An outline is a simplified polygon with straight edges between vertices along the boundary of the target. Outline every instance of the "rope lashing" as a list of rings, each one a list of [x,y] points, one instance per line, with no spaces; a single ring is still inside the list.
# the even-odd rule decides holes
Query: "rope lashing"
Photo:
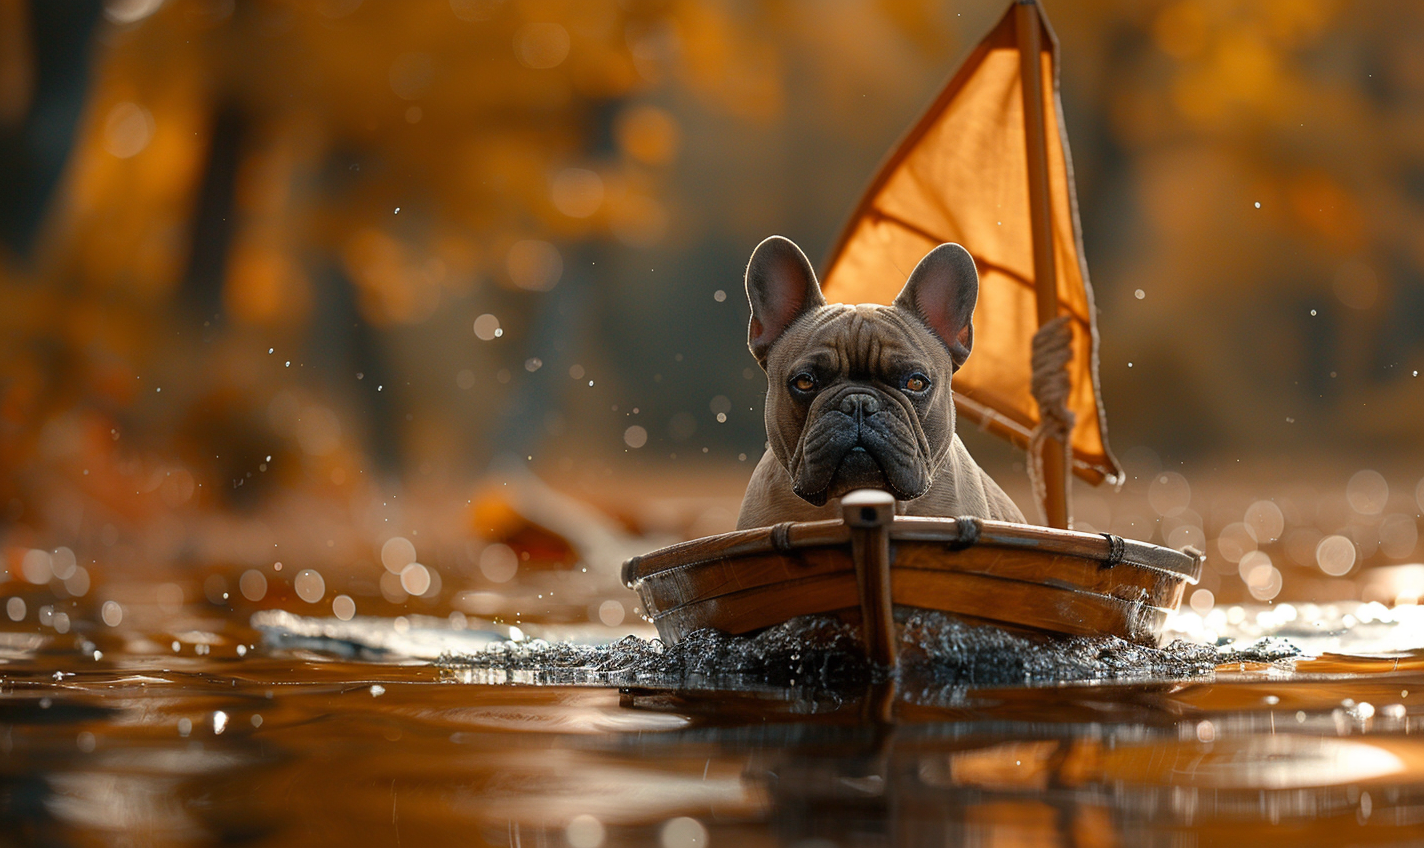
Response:
[[[775,551],[783,553],[794,550],[790,540],[790,532],[793,522],[780,522],[773,526],[770,537],[771,542]]]
[[[982,522],[977,517],[967,516],[959,516],[955,518],[957,533],[957,539],[946,546],[952,551],[960,551],[972,546],[978,542],[982,533]]]
[[[1109,550],[1107,558],[1101,563],[1102,567],[1110,569],[1122,563],[1125,556],[1125,541],[1122,537],[1109,533],[1102,534],[1102,536],[1108,540],[1109,544]]]
[[[1047,494],[1042,455],[1043,442],[1051,438],[1057,440],[1065,452],[1065,469],[1071,469],[1072,456],[1070,438],[1076,416],[1066,407],[1072,384],[1067,367],[1073,357],[1070,315],[1061,315],[1039,327],[1033,336],[1031,360],[1032,370],[1031,391],[1039,409],[1040,421],[1031,434],[1028,449],[1028,472],[1033,493],[1043,521],[1047,523]]]

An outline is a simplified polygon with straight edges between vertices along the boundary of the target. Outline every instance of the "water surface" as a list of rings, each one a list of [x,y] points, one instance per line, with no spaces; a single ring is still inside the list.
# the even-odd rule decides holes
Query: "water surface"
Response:
[[[838,653],[843,635],[823,621],[806,651],[776,653],[791,642],[706,639],[701,665],[649,643],[551,645],[444,619],[313,619],[272,613],[219,615],[206,608],[103,625],[76,609],[67,629],[17,625],[0,638],[0,811],[8,844],[473,845],[1173,845],[1276,844],[1287,835],[1293,845],[1408,844],[1424,838],[1424,743],[1416,736],[1424,710],[1424,651],[1376,650],[1413,625],[1412,613],[1354,608],[1332,614],[1355,622],[1315,638],[1347,642],[1353,653],[1299,652],[1271,643],[1202,664],[1214,649],[1197,643],[1162,652],[1189,659],[1170,676],[1112,675],[1056,684],[1037,679],[991,683],[954,674],[887,678]],[[1233,627],[1240,648],[1292,627],[1278,611],[1249,609]],[[1178,635],[1199,634],[1205,622],[1183,617]],[[813,661],[830,673],[790,675]],[[614,656],[612,671],[590,660]]]

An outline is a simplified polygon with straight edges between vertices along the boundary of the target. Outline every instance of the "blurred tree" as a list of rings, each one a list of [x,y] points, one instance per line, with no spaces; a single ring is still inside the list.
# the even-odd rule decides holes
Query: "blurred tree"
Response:
[[[271,502],[296,491],[341,502],[384,472],[461,486],[499,454],[527,458],[546,475],[580,479],[706,455],[723,464],[761,450],[760,376],[743,350],[746,315],[738,280],[752,244],[779,231],[821,256],[877,163],[949,74],[957,57],[1003,11],[1000,0],[776,0],[753,4],[711,0],[122,0],[64,4],[0,1],[0,369],[0,504],[13,532],[54,525],[74,503],[96,503],[83,532],[176,509]],[[1120,449],[1149,441],[1173,458],[1377,450],[1417,456],[1424,343],[1424,132],[1424,7],[1398,0],[1091,0],[1048,7],[1063,43],[1064,95],[1103,335],[1103,393]],[[648,435],[641,449],[622,440],[632,424]]]

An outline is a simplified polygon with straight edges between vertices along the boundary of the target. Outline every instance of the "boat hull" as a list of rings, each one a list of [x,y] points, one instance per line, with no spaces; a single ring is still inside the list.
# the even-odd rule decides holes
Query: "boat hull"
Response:
[[[986,520],[894,516],[881,527],[862,530],[845,521],[797,522],[691,540],[625,562],[623,581],[637,592],[663,640],[675,643],[693,631],[710,627],[734,634],[752,633],[801,615],[833,613],[855,618],[865,609],[865,563],[857,563],[853,538],[857,532],[882,533],[887,551],[889,602],[896,607],[937,610],[1011,625],[1074,635],[1114,635],[1137,643],[1156,644],[1168,616],[1180,605],[1185,587],[1198,582],[1201,556],[1103,534],[1092,534]]]

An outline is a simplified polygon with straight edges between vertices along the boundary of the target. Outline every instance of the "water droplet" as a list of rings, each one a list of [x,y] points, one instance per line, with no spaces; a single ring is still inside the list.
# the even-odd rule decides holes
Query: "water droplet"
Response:
[[[304,569],[297,574],[293,582],[295,593],[303,600],[309,603],[315,603],[321,600],[325,592],[325,584],[322,575],[313,569]]]
[[[356,609],[354,600],[348,595],[342,594],[333,599],[333,613],[339,620],[348,621],[354,617]]]
[[[239,579],[239,590],[243,597],[252,602],[261,601],[267,593],[267,580],[261,572],[255,569],[249,569],[243,573]]]
[[[429,570],[423,565],[417,562],[412,562],[401,571],[400,580],[402,589],[410,595],[422,596],[431,588],[432,580]]]
[[[1346,488],[1346,499],[1352,508],[1361,515],[1377,515],[1382,513],[1388,500],[1389,488],[1387,481],[1380,473],[1369,469],[1365,469],[1355,473],[1350,479]]]
[[[512,579],[518,571],[519,565],[519,559],[515,552],[507,545],[496,543],[487,546],[481,553],[479,563],[480,570],[484,577],[495,583],[505,583]]]
[[[705,848],[708,843],[708,833],[705,827],[697,820],[689,817],[678,817],[669,820],[661,827],[659,836],[661,845],[665,848]]]
[[[494,315],[487,313],[481,315],[474,321],[473,328],[475,334],[481,341],[489,341],[501,335],[499,319]]]
[[[1328,575],[1337,577],[1347,574],[1354,566],[1357,554],[1354,544],[1349,538],[1339,535],[1332,535],[1324,538],[1317,545],[1315,553],[1318,566]]]
[[[417,553],[413,543],[403,537],[397,536],[389,539],[383,544],[380,555],[383,564],[387,571],[399,575],[405,567],[417,560]]]
[[[25,552],[21,561],[21,573],[25,580],[33,584],[47,584],[53,575],[52,566],[52,558],[49,552],[38,549],[32,549]]]
[[[645,427],[634,425],[629,427],[625,430],[624,437],[625,444],[634,449],[641,448],[647,443],[648,435]]]
[[[616,600],[605,600],[598,606],[598,618],[605,626],[614,627],[622,623],[625,618],[626,612],[623,604]]]
[[[606,836],[604,827],[600,820],[591,815],[581,814],[573,818],[567,826],[565,830],[566,839],[572,848],[600,848],[603,844]]]

